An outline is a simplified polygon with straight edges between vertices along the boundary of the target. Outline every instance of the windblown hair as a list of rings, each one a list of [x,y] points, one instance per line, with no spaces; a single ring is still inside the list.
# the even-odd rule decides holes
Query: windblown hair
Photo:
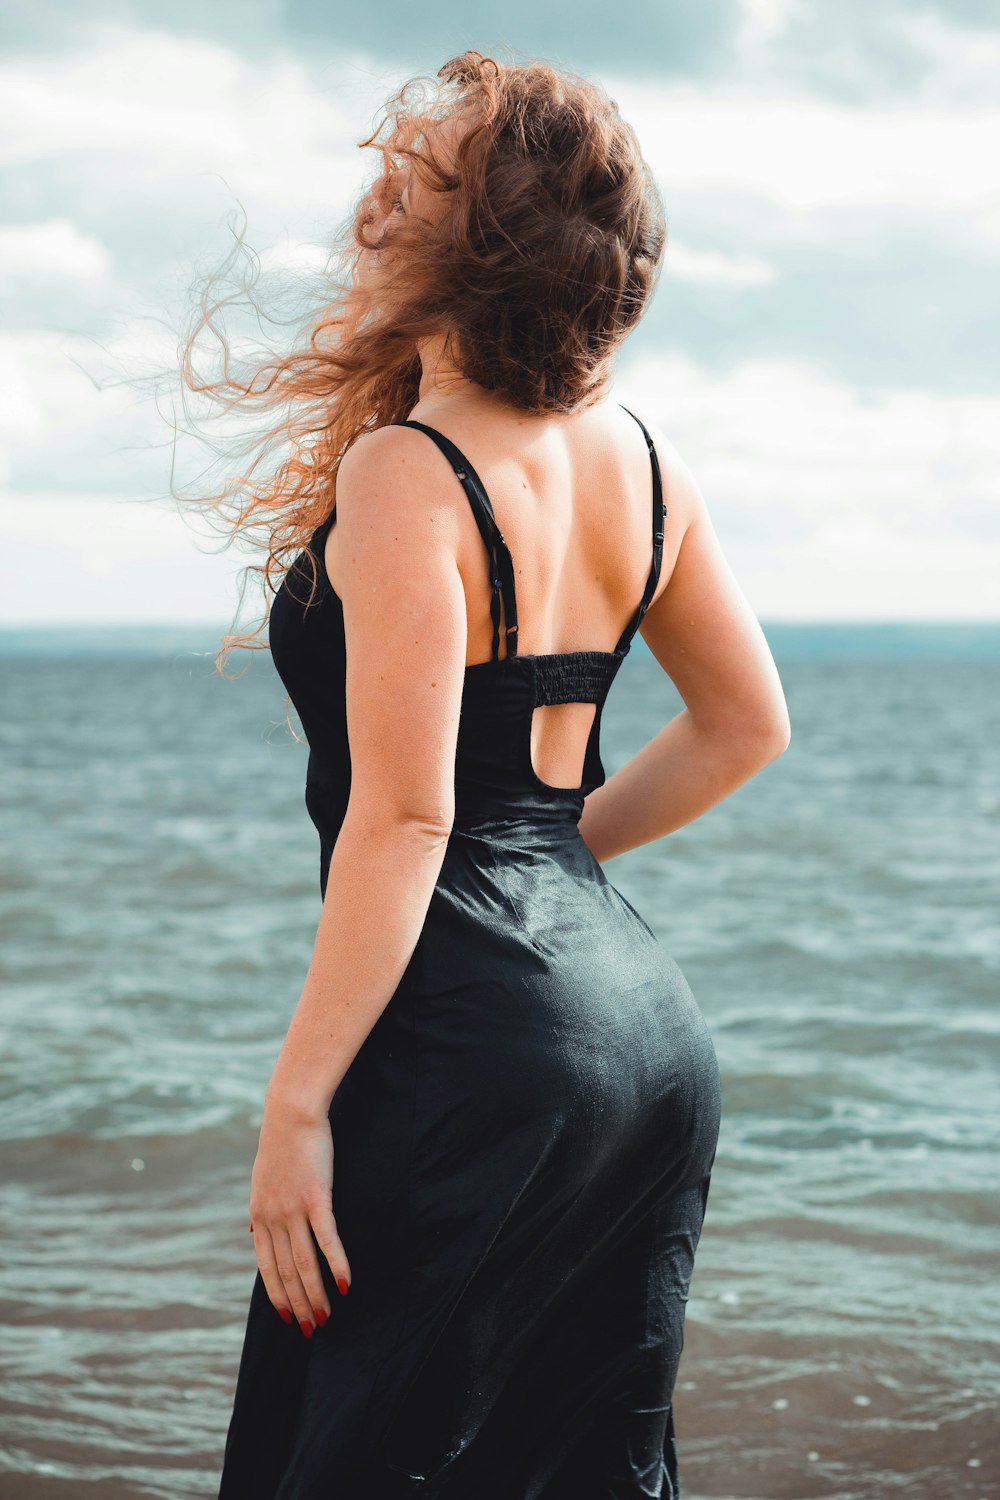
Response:
[[[470,50],[442,66],[435,81],[422,75],[407,81],[388,101],[379,127],[358,145],[380,153],[381,171],[359,198],[334,242],[323,284],[323,305],[300,324],[300,348],[260,363],[243,379],[215,315],[232,297],[212,302],[213,277],[200,299],[200,316],[180,349],[183,385],[221,407],[244,414],[281,408],[282,419],[253,441],[257,451],[249,472],[229,478],[221,493],[195,498],[266,559],[245,569],[263,575],[265,591],[273,594],[283,573],[335,506],[339,460],[360,434],[406,418],[417,402],[421,370],[417,341],[444,334],[446,357],[469,379],[515,407],[534,413],[570,413],[603,397],[616,350],[643,315],[656,284],[667,238],[663,204],[633,130],[600,86],[539,61],[509,65]],[[405,160],[424,186],[443,197],[433,214],[390,214],[390,178]],[[207,325],[225,352],[220,379],[206,382],[195,375],[193,357],[200,330]],[[233,645],[261,650],[270,605],[255,631],[227,634],[215,662],[220,672]],[[451,160],[443,161],[433,126],[459,110]],[[279,443],[291,449],[266,481],[253,477],[263,458]],[[386,225],[376,246],[365,236],[375,221]],[[367,274],[374,255],[379,274]]]

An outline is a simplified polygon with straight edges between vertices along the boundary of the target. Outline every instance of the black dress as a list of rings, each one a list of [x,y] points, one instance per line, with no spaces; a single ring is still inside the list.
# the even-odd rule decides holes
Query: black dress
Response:
[[[336,1090],[329,1114],[335,1146],[333,1206],[354,1277],[345,1298],[319,1255],[333,1314],[310,1340],[279,1317],[256,1273],[225,1451],[219,1500],[642,1500],[679,1495],[672,1396],[682,1345],[686,1298],[718,1141],[721,1095],[717,1058],[704,1017],[678,966],[595,859],[577,829],[585,795],[606,779],[598,748],[602,706],[657,585],[665,510],[656,451],[644,425],[653,473],[652,564],[642,599],[615,649],[518,656],[513,563],[482,483],[458,447],[437,430],[411,419],[448,457],[472,507],[492,563],[493,659],[467,667],[457,745],[455,823],[419,940],[396,991]],[[311,539],[322,586],[318,600],[304,610],[311,575],[293,564],[274,599],[270,622],[271,653],[310,743],[305,802],[321,838],[321,891],[351,787],[344,695],[345,645],[342,608],[322,565],[327,521]],[[529,742],[533,706],[572,701],[597,704],[579,789],[550,787],[533,771]],[[498,655],[502,599],[507,655]]]

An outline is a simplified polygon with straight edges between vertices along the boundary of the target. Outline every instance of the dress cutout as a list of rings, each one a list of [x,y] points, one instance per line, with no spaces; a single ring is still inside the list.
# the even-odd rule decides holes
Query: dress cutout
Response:
[[[491,561],[492,658],[466,667],[456,754],[454,826],[420,937],[396,991],[346,1072],[328,1111],[336,1150],[332,1200],[354,1279],[343,1299],[320,1253],[332,1316],[309,1340],[279,1317],[255,1273],[218,1500],[673,1500],[680,1492],[672,1397],[683,1340],[685,1306],[718,1140],[722,1104],[718,1063],[706,1021],[679,967],[590,852],[577,827],[586,796],[606,780],[599,749],[601,709],[660,578],[666,508],[654,442],[638,417],[653,468],[652,560],[644,592],[615,649],[520,655],[514,565],[484,486],[464,454],[436,428],[408,420],[437,444],[464,488]],[[276,594],[269,619],[272,656],[309,741],[305,804],[319,834],[321,894],[350,793],[343,610],[325,571],[323,546],[332,515],[311,538],[319,585],[308,608],[312,573],[300,553]],[[533,770],[529,740],[535,706],[566,701],[596,704],[579,787],[549,786]]]

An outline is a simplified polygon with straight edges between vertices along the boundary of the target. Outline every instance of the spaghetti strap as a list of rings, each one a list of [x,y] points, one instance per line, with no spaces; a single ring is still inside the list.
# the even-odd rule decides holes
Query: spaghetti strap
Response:
[[[407,419],[396,424],[416,428],[429,435],[452,465],[457,478],[462,482],[489,555],[492,590],[490,609],[493,626],[492,657],[499,660],[500,606],[502,596],[505,627],[506,657],[517,655],[517,637],[518,623],[513,560],[507,543],[497,521],[485,487],[474,468],[456,444],[435,428],[416,419]]]
[[[637,415],[622,404],[623,409],[638,423],[645,437],[651,461],[653,485],[652,504],[652,562],[642,597],[631,620],[623,632],[615,649],[616,654],[625,654],[647,611],[658,582],[661,570],[664,535],[664,525],[667,509],[663,496],[661,472],[654,442],[645,425]]]

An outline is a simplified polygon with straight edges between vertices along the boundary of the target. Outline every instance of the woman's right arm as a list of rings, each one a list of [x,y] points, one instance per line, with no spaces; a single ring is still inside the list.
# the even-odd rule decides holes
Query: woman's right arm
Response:
[[[661,587],[644,617],[641,634],[686,705],[637,755],[587,797],[579,827],[585,841],[599,862],[663,837],[699,817],[779,756],[789,745],[791,732],[787,706],[777,669],[761,628],[724,555],[702,494],[689,469],[655,424],[647,422],[659,456],[667,509],[667,537],[680,535],[679,549],[665,541],[664,557],[677,557],[667,584]]]

